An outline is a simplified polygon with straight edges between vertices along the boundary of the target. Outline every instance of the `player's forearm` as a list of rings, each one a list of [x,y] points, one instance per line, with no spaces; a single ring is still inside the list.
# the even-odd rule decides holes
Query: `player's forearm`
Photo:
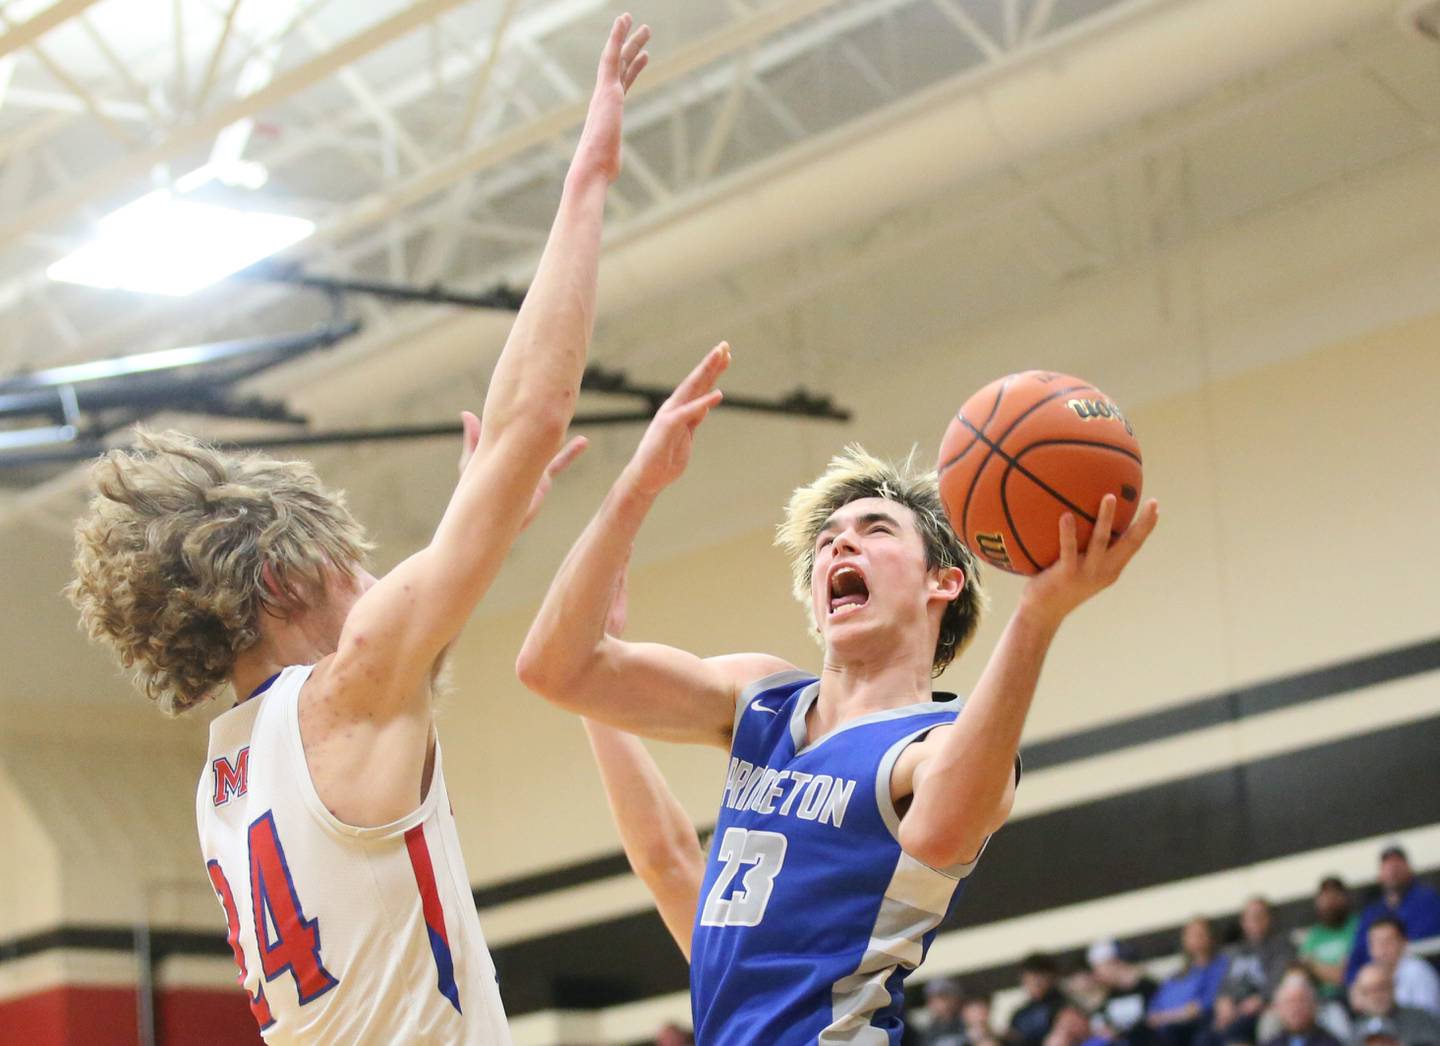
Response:
[[[622,474],[566,558],[555,576],[525,642],[516,665],[519,678],[531,689],[555,701],[564,696],[569,704],[583,706],[587,691],[583,678],[597,663],[601,646],[606,640],[605,625],[614,593],[625,569],[633,543],[653,502],[653,495],[640,491]]]
[[[594,324],[601,235],[608,184],[604,174],[577,166],[568,175],[557,214],[535,275],[492,376],[481,420],[480,454],[506,432],[518,427],[542,433],[542,445],[532,448],[541,468],[558,449],[563,430],[572,417]]]
[[[695,828],[641,741],[635,736],[604,724],[586,720],[586,728],[615,823],[630,865],[651,892],[664,921],[688,958],[690,929],[696,907],[704,860]]]
[[[987,836],[998,826],[1002,805],[1012,783],[1021,733],[1036,690],[1043,662],[1059,623],[1022,605],[1009,622],[985,669],[957,719],[927,761],[901,828],[902,842],[913,855],[935,866],[946,867],[974,858]]]

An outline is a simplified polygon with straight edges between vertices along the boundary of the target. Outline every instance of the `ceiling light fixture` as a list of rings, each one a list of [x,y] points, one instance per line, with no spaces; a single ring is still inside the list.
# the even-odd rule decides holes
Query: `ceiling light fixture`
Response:
[[[186,200],[170,189],[153,191],[100,220],[96,238],[47,268],[47,275],[53,280],[105,288],[174,296],[188,295],[310,236],[315,223],[301,218],[243,210]]]

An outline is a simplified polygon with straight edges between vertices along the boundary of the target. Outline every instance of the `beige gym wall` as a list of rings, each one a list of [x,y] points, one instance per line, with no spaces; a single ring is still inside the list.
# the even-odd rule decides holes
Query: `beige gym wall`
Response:
[[[1429,390],[1440,387],[1439,316],[1411,322],[1213,385],[1207,393],[1172,396],[1130,408],[1147,460],[1147,490],[1163,501],[1162,527],[1122,584],[1076,614],[1055,645],[1027,734],[1030,740],[1434,634],[1440,615],[1440,579],[1424,522],[1440,515],[1436,487],[1419,479],[1440,472]],[[191,837],[192,783],[203,755],[202,724],[166,723],[114,676],[110,698],[68,710],[66,741],[39,742],[36,721],[11,720],[3,731],[12,774],[23,773],[10,801],[34,811],[46,792],[49,847],[74,848],[56,833],[103,830],[116,844],[62,861],[63,910],[56,910],[55,878],[44,863],[28,864],[0,917],[0,938],[42,922],[131,920],[140,904],[136,885],[117,873],[130,869],[160,880],[200,879]],[[513,661],[533,608],[476,617],[454,657],[453,686],[440,718],[446,767],[473,881],[480,885],[613,850],[615,839],[579,725],[526,692],[513,679]],[[769,542],[773,514],[747,535],[635,569],[629,633],[710,653],[762,647],[813,667],[820,653],[806,635],[804,610],[790,598],[785,562]],[[945,417],[964,381],[937,381],[925,374],[890,374],[850,393],[869,443],[888,454],[904,449],[916,417]],[[694,747],[656,745],[657,757],[697,822],[711,821],[724,755]],[[972,683],[1012,604],[1020,582],[992,571],[986,576],[995,607],[972,648],[940,683],[962,692]],[[727,493],[706,485],[702,454],[692,475],[669,495],[682,516]],[[810,436],[805,480],[849,433],[824,429],[828,442]],[[725,417],[703,436],[714,441],[745,420]],[[120,842],[138,824],[149,840]]]
[[[1440,622],[1440,570],[1424,520],[1440,519],[1440,489],[1420,478],[1440,474],[1431,396],[1440,385],[1440,315],[1380,332],[1188,394],[1142,405],[1130,412],[1147,460],[1147,493],[1161,498],[1162,523],[1151,543],[1120,584],[1075,614],[1052,650],[1026,736],[1032,740],[1431,636]],[[578,721],[539,702],[515,683],[511,666],[531,614],[526,611],[476,619],[455,659],[455,688],[441,719],[448,776],[474,880],[480,884],[613,849],[615,838]],[[629,636],[674,643],[707,654],[761,648],[815,667],[820,651],[806,638],[804,610],[790,598],[786,566],[764,525],[745,537],[636,571],[631,583]],[[655,744],[661,765],[697,822],[711,822],[724,768],[722,752]],[[994,607],[975,644],[938,684],[963,693],[974,681],[1020,589],[1020,580],[988,571]],[[945,417],[949,389],[920,375],[907,375],[863,393],[866,401],[907,404],[895,427],[914,417]],[[703,513],[704,477],[697,475],[670,493]]]

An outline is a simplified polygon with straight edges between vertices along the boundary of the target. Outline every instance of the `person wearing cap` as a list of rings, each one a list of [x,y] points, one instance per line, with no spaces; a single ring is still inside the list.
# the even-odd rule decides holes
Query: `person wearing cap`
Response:
[[[1370,962],[1359,971],[1350,989],[1350,1002],[1355,1018],[1351,1031],[1351,1046],[1364,1046],[1363,1028],[1369,1018],[1384,1018],[1393,1023],[1404,1046],[1440,1046],[1440,1020],[1425,1011],[1397,1005],[1394,994],[1394,982],[1391,972],[1378,963]]]
[[[1213,1040],[1220,1043],[1255,1043],[1259,1017],[1287,968],[1295,960],[1295,951],[1286,934],[1275,932],[1271,907],[1264,898],[1254,897],[1247,902],[1241,913],[1242,940],[1230,949],[1230,963],[1215,1004]]]
[[[1280,1024],[1280,1031],[1265,1041],[1265,1046],[1341,1046],[1340,1040],[1317,1024],[1319,998],[1313,981],[1303,969],[1294,968],[1284,976],[1274,994],[1274,1013]]]
[[[1128,946],[1109,939],[1095,942],[1087,951],[1087,962],[1105,992],[1095,1014],[1110,1033],[1112,1039],[1133,1046],[1150,1046],[1156,1036],[1144,1020],[1150,1002],[1160,986],[1135,964],[1135,956]]]
[[[1332,875],[1324,878],[1320,883],[1313,901],[1318,921],[1307,929],[1299,949],[1299,956],[1318,983],[1318,990],[1323,1000],[1342,998],[1346,965],[1355,940],[1359,919],[1353,911],[1349,892],[1342,880]]]
[[[1381,852],[1378,876],[1381,897],[1365,908],[1360,917],[1357,934],[1346,968],[1346,982],[1351,983],[1361,967],[1371,961],[1368,939],[1368,928],[1385,914],[1399,918],[1408,930],[1410,940],[1423,940],[1440,935],[1440,893],[1430,886],[1416,879],[1406,852],[1399,844],[1390,844]]]
[[[1425,1010],[1440,1018],[1440,976],[1428,962],[1408,952],[1406,928],[1401,920],[1392,916],[1383,916],[1371,924],[1368,933],[1368,945],[1373,961],[1389,969],[1394,980],[1396,1002],[1400,1005]]]

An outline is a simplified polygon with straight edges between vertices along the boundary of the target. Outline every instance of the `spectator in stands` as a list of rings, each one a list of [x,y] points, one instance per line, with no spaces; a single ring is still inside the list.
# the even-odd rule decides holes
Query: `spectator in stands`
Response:
[[[1083,1046],[1092,1039],[1089,1019],[1081,1008],[1072,1002],[1065,1001],[1056,1013],[1050,1030],[1044,1038],[1042,1046]]]
[[[959,983],[949,978],[939,978],[926,983],[924,987],[925,1007],[929,1020],[917,1039],[922,1046],[973,1046],[967,1034],[962,1013],[964,1001]]]
[[[1013,1014],[1006,1038],[1016,1046],[1042,1046],[1052,1027],[1055,1017],[1066,1001],[1058,986],[1059,968],[1054,957],[1040,953],[1035,953],[1025,958],[1020,965],[1020,985],[1026,1000]]]
[[[964,998],[961,1007],[961,1015],[968,1042],[972,1046],[981,1046],[985,1043],[994,1042],[997,1038],[992,1024],[991,1001],[989,994],[968,993]]]
[[[1440,1020],[1425,1011],[1396,1005],[1393,978],[1388,969],[1373,961],[1360,969],[1351,988],[1350,1000],[1356,1019],[1351,1039],[1353,1046],[1363,1046],[1367,1018],[1384,1018],[1394,1023],[1399,1040],[1406,1046],[1440,1046]]]
[[[1440,976],[1428,962],[1408,953],[1405,926],[1398,918],[1386,915],[1376,919],[1370,926],[1368,932],[1368,947],[1373,961],[1389,970],[1393,978],[1395,1000],[1398,1005],[1424,1010],[1440,1018]]]
[[[1209,1026],[1216,997],[1227,967],[1227,957],[1218,954],[1214,934],[1208,921],[1198,917],[1186,924],[1182,932],[1181,942],[1186,964],[1179,973],[1163,982],[1151,1000],[1147,1020],[1162,1046],[1192,1046],[1199,1032]]]
[[[1385,1018],[1367,1018],[1358,1030],[1357,1037],[1363,1046],[1406,1046],[1400,1040],[1398,1030],[1393,1022]]]
[[[1060,988],[1068,1000],[1074,1003],[1087,1014],[1093,1014],[1102,1004],[1106,995],[1106,989],[1089,965],[1083,962],[1062,978]]]
[[[1266,1042],[1266,1046],[1342,1046],[1337,1038],[1317,1024],[1319,998],[1314,983],[1304,970],[1293,970],[1284,976],[1274,994],[1274,1008],[1282,1030]]]
[[[1105,991],[1096,1009],[1096,1016],[1108,1031],[1111,1038],[1131,1046],[1151,1046],[1155,1035],[1144,1020],[1151,1000],[1160,986],[1135,965],[1135,957],[1131,949],[1112,940],[1101,940],[1092,945],[1087,951],[1087,962]]]
[[[654,1046],[693,1046],[694,1042],[693,1033],[672,1022],[663,1026],[656,1035]]]
[[[1411,940],[1423,940],[1440,935],[1440,893],[1428,885],[1416,880],[1406,852],[1398,844],[1391,844],[1381,852],[1378,877],[1382,897],[1365,908],[1360,917],[1358,931],[1347,967],[1347,983],[1353,981],[1359,969],[1371,960],[1368,943],[1368,930],[1371,924],[1384,915],[1398,917],[1407,929]]]
[[[1229,1044],[1253,1044],[1256,1040],[1258,1020],[1285,971],[1295,957],[1294,948],[1284,934],[1274,932],[1272,908],[1264,898],[1256,897],[1247,902],[1241,913],[1242,940],[1230,949],[1228,969],[1215,1004],[1212,1028],[1214,1042]]]
[[[1319,992],[1324,999],[1342,998],[1346,965],[1355,940],[1359,919],[1353,912],[1349,892],[1339,877],[1329,876],[1321,881],[1314,899],[1314,905],[1318,921],[1307,930],[1299,950],[1300,957],[1320,985]]]

